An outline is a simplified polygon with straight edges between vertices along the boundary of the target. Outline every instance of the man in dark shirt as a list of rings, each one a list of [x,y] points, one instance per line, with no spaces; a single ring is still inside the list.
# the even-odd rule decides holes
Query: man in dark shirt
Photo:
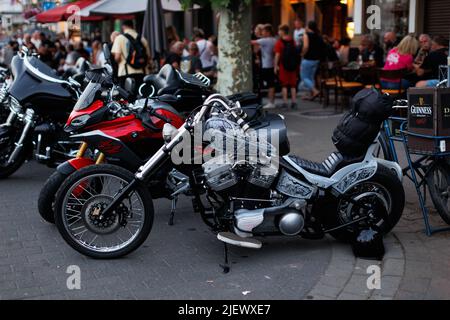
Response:
[[[364,62],[374,61],[376,65],[376,66],[380,68],[384,66],[384,52],[382,48],[377,44],[375,42],[372,37],[373,36],[367,35],[365,35],[362,39],[361,41],[362,51],[361,53],[363,61]]]
[[[448,40],[441,36],[437,36],[433,38],[432,43],[431,51],[427,57],[426,56],[422,64],[416,71],[417,75],[426,79],[421,81],[417,82],[416,87],[433,87],[437,85],[439,81],[439,67],[442,65],[447,65],[448,49]]]

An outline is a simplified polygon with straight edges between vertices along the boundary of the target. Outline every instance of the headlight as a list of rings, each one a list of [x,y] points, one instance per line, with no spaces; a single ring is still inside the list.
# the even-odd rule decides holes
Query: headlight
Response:
[[[90,115],[84,114],[86,115],[82,115],[72,120],[71,124],[70,122],[70,127],[75,129],[84,126],[90,118]]]
[[[17,100],[17,99],[11,96],[10,95],[9,104],[10,110],[15,113],[17,113],[17,114],[22,112],[22,107],[18,101]]]
[[[178,129],[172,125],[168,123],[165,123],[163,127],[163,133],[162,131],[164,141],[167,143],[168,143],[175,137],[178,132]]]

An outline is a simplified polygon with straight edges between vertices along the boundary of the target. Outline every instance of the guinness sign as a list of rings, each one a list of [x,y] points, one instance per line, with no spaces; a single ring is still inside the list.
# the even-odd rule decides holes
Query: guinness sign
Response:
[[[432,95],[427,95],[419,95],[410,97],[409,120],[409,127],[423,128],[432,129],[433,127],[433,99]]]
[[[433,137],[449,137],[448,139],[444,138],[440,140],[440,144],[449,145],[450,141],[450,88],[410,88],[408,91],[408,101],[409,105],[408,112],[408,131],[411,133],[421,134],[427,137],[420,137],[412,135],[408,136],[408,146],[411,151],[423,154],[435,154],[443,151],[439,146],[437,142]]]

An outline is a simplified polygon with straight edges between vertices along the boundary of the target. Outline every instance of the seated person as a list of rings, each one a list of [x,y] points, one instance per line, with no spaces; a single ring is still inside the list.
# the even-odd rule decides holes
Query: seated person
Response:
[[[375,63],[376,66],[379,67],[383,66],[384,58],[384,52],[382,48],[377,44],[375,42],[372,37],[373,36],[368,35],[364,35],[361,41],[361,52],[362,58],[364,63],[370,62],[371,63]]]
[[[410,36],[406,36],[397,46],[390,50],[386,58],[386,60],[383,70],[400,70],[405,69],[411,71],[413,68],[414,55],[417,51],[419,46],[418,41],[414,37]],[[408,88],[411,84],[405,79],[387,79],[381,78],[381,84],[382,88],[387,89],[398,89],[401,82],[401,88]]]
[[[435,36],[432,41],[431,51],[427,57],[426,56],[421,66],[416,69],[416,74],[421,77],[426,79],[418,82],[417,81],[416,87],[435,87],[439,82],[439,67],[442,65],[447,65],[448,49],[448,40],[441,36]]]

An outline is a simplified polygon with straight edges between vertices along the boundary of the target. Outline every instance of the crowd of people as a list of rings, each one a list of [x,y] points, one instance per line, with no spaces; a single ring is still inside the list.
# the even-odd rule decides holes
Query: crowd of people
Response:
[[[167,43],[168,47],[167,53],[160,57],[156,63],[152,56],[147,40],[139,35],[133,25],[133,21],[123,21],[121,32],[114,31],[110,36],[109,45],[113,57],[114,73],[122,85],[126,78],[133,78],[138,86],[143,80],[145,74],[157,71],[157,67],[168,63],[178,70],[188,73],[193,73],[201,72],[215,80],[217,73],[218,52],[217,45],[217,36],[206,38],[203,30],[198,28],[194,29],[193,38],[181,40],[173,26],[166,28]],[[103,51],[101,34],[98,29],[90,39],[82,39],[78,41],[67,39],[64,34],[59,34],[53,40],[44,32],[37,31],[15,36],[2,50],[2,57],[1,62],[6,66],[10,65],[13,56],[19,51],[22,46],[26,46],[32,52],[38,54],[41,60],[62,75],[77,68],[80,63],[87,60],[93,67],[104,67],[106,60]],[[133,47],[142,46],[145,58],[141,65],[129,62],[130,48],[130,42],[133,42]]]
[[[268,102],[266,108],[274,108],[275,86],[281,87],[283,103],[280,107],[297,107],[296,89],[304,89],[308,93],[301,98],[308,100],[315,100],[320,94],[319,88],[320,66],[321,62],[330,68],[336,65],[357,68],[370,66],[376,69],[393,70],[404,70],[404,77],[399,79],[383,78],[379,81],[383,89],[405,89],[412,86],[421,87],[431,87],[437,85],[439,77],[439,65],[447,65],[448,47],[448,39],[442,36],[433,36],[423,34],[416,38],[410,34],[400,39],[395,32],[385,32],[382,41],[369,34],[362,36],[359,46],[351,47],[351,39],[345,38],[338,40],[321,34],[316,23],[311,20],[305,27],[302,19],[295,19],[294,28],[292,32],[287,25],[281,25],[278,29],[278,37],[275,36],[271,25],[256,25],[251,43],[253,47],[253,71],[255,90],[259,91],[263,88],[268,89]],[[291,102],[289,102],[289,91],[291,96]]]
[[[262,88],[268,89],[268,102],[266,108],[275,108],[275,87],[280,86],[284,103],[280,107],[297,108],[297,89],[303,89],[308,93],[301,97],[306,100],[314,100],[321,94],[318,88],[320,68],[322,63],[331,67],[335,61],[341,66],[356,68],[369,65],[387,70],[406,70],[405,76],[400,79],[384,78],[380,79],[381,86],[386,89],[407,88],[411,86],[428,87],[437,85],[439,74],[439,66],[447,64],[448,48],[448,40],[441,36],[421,35],[417,38],[411,35],[399,39],[393,31],[384,34],[382,41],[369,34],[362,36],[358,47],[352,47],[349,37],[338,40],[321,34],[316,22],[311,21],[305,26],[302,20],[296,18],[292,31],[288,25],[279,25],[276,35],[272,24],[260,24],[255,27],[252,36],[254,90],[260,94]],[[101,32],[97,30],[90,39],[71,41],[61,34],[52,40],[43,32],[38,31],[15,36],[2,51],[3,64],[8,65],[21,46],[26,46],[30,51],[38,53],[41,60],[62,75],[76,67],[80,60],[88,61],[94,66],[103,67],[106,62],[102,44]],[[168,52],[159,58],[157,65],[169,64],[178,70],[192,74],[201,72],[214,80],[217,76],[218,58],[218,48],[217,37],[213,35],[207,38],[203,30],[195,27],[192,39],[181,39],[175,28],[171,26],[166,29]],[[114,31],[111,35],[109,41],[116,76],[123,85],[126,78],[134,78],[138,87],[146,74],[157,71],[147,40],[140,36],[133,26],[133,21],[123,21],[121,32]],[[138,56],[138,61],[134,61],[136,52]],[[135,53],[129,50],[134,47]]]

